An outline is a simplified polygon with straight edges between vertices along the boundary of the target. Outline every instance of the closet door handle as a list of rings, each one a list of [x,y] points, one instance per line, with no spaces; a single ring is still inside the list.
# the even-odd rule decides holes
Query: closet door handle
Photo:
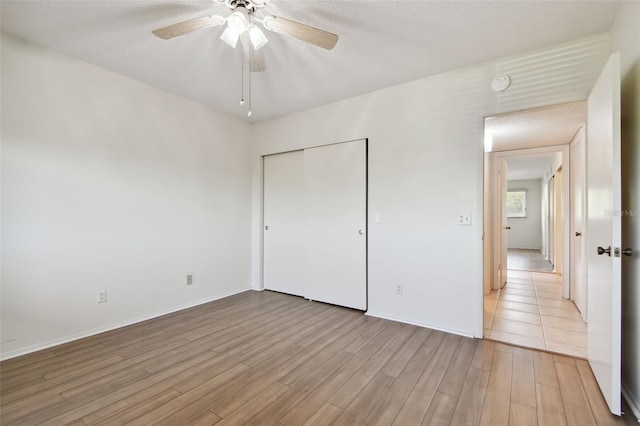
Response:
[[[364,235],[364,231],[361,229],[358,231],[359,235]]]

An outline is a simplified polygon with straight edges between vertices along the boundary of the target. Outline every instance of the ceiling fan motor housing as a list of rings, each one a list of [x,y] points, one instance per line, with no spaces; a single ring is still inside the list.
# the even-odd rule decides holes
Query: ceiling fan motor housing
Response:
[[[250,11],[250,12],[254,12],[256,9],[260,9],[264,7],[268,4],[270,0],[215,0],[217,3],[224,4],[232,10],[234,10],[238,7],[243,7]]]

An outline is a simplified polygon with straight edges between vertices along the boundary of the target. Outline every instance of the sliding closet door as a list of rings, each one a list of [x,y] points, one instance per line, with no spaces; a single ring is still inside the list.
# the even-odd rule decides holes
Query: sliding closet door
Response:
[[[297,295],[304,296],[304,244],[303,240],[304,228],[304,155],[302,150],[293,152],[274,155],[264,157],[264,247],[263,282],[266,289]]]
[[[366,140],[351,142],[308,149],[304,150],[304,187],[305,209],[304,261],[306,297],[310,299],[363,310],[366,308]]]

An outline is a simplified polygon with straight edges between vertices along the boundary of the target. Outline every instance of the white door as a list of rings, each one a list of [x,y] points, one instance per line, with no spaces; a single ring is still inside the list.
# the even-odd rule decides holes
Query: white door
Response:
[[[263,282],[266,289],[302,296],[304,295],[304,243],[303,239],[304,223],[304,156],[303,151],[291,152],[264,157],[264,227]]]
[[[349,142],[304,150],[305,207],[305,271],[306,297],[310,299],[362,310],[366,310],[366,173],[366,140]]]
[[[500,213],[501,222],[500,225],[501,234],[500,241],[500,256],[499,279],[499,288],[502,288],[506,284],[507,278],[507,266],[508,258],[507,254],[508,240],[508,232],[509,230],[507,214],[507,193],[508,185],[507,181],[508,173],[508,167],[505,158],[500,158],[499,175],[499,182],[498,187],[499,191]]]
[[[574,140],[570,146],[571,202],[572,221],[571,250],[571,271],[570,278],[571,282],[570,287],[571,299],[573,300],[585,321],[587,320],[586,299],[586,281],[585,277],[586,271],[584,259],[586,234],[586,228],[584,225],[584,213],[586,208],[585,197],[585,137],[584,126],[578,132]]]
[[[621,261],[619,252],[621,245],[621,169],[620,146],[620,75],[619,54],[614,54],[609,59],[588,99],[587,166],[587,263],[588,293],[587,298],[589,319],[588,326],[588,359],[602,392],[612,413],[619,415],[621,411],[620,389],[621,373]]]
[[[556,249],[555,245],[556,241],[555,233],[556,223],[555,225],[556,216],[555,218],[556,211],[555,202],[556,198],[555,193],[556,188],[555,181],[555,175],[548,181],[548,194],[549,218],[548,231],[549,253],[549,260],[555,270],[555,253]]]
[[[543,183],[542,188],[542,204],[541,208],[542,212],[541,214],[542,218],[542,252],[545,260],[549,260],[549,250],[548,231],[549,217],[548,194],[548,184]]]
[[[554,223],[555,227],[554,232],[554,236],[555,240],[554,245],[555,257],[554,266],[554,272],[562,276],[563,272],[562,268],[563,262],[563,216],[564,218],[562,200],[563,176],[562,169],[557,170],[554,179],[555,183],[554,196],[555,194],[554,207],[555,211],[554,216]],[[566,296],[569,296],[568,291]]]

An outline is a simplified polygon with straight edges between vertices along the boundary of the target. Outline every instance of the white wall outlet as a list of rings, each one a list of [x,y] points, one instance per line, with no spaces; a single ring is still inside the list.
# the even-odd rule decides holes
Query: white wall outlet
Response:
[[[471,225],[471,213],[461,213],[457,215],[457,225],[462,226]]]
[[[398,294],[402,294],[403,292],[403,288],[402,284],[396,284],[395,293]]]
[[[97,293],[97,303],[105,303],[107,300],[107,294],[106,290],[99,290]]]
[[[382,212],[376,212],[375,215],[375,223],[378,224],[382,223]]]
[[[193,275],[187,275],[186,284],[188,285],[192,285],[193,283]]]

